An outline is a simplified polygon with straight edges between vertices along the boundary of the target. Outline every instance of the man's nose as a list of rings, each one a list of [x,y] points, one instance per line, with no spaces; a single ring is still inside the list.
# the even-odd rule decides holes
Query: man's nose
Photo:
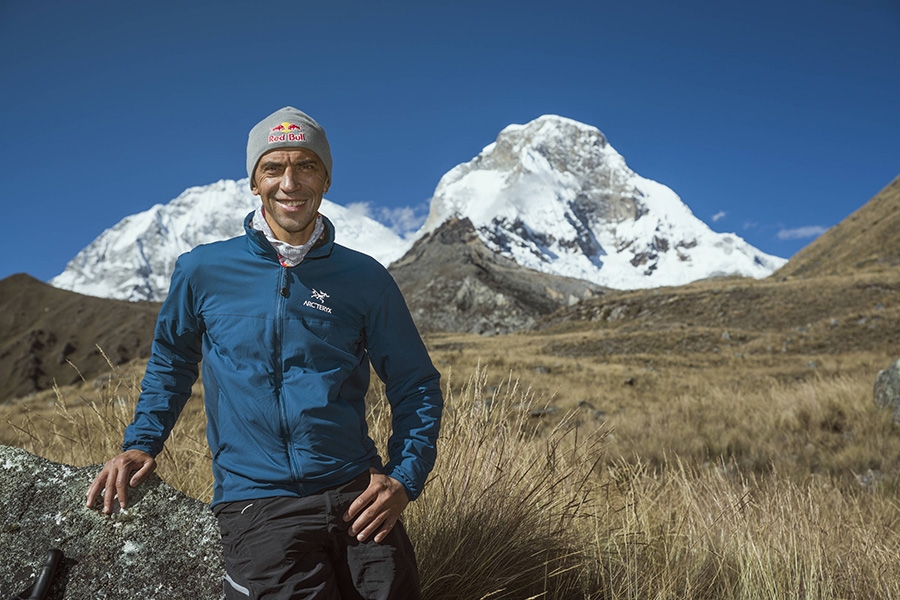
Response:
[[[294,191],[300,189],[301,186],[299,174],[292,168],[286,168],[281,179],[280,186],[283,191]]]

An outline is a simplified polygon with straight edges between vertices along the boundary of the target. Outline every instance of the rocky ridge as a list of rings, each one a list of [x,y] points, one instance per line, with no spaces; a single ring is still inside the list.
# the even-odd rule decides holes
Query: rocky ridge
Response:
[[[561,277],[528,269],[492,251],[483,243],[468,219],[448,221],[419,240],[403,258],[391,265],[390,270],[402,291],[421,332],[447,331],[498,334],[531,329],[540,318],[557,309],[603,293],[605,289],[582,280]]]

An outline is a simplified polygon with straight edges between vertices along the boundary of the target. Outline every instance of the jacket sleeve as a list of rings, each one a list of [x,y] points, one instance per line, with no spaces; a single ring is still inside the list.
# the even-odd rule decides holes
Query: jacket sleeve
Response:
[[[385,384],[387,397],[392,410],[392,434],[388,443],[388,460],[383,471],[403,484],[411,501],[418,497],[435,462],[437,441],[443,407],[443,399],[440,387],[440,374],[434,367],[399,289],[389,275],[390,281],[371,312],[367,324],[366,337],[369,356],[375,371]]]
[[[184,266],[185,256],[181,256],[176,264],[168,295],[162,306],[155,329],[151,355],[142,384],[142,389],[136,408],[133,422],[126,429],[122,450],[141,449],[154,457],[160,453],[180,413],[191,395],[191,389],[198,376],[199,364],[202,357],[201,330],[194,307],[194,298]]]

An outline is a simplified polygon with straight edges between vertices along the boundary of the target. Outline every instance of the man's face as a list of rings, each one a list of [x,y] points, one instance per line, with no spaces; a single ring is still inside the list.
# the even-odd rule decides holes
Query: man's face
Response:
[[[302,245],[308,241],[314,229],[318,209],[330,183],[323,163],[315,153],[305,148],[289,148],[275,150],[264,154],[257,165],[250,190],[261,199],[266,219],[276,238],[292,245]]]

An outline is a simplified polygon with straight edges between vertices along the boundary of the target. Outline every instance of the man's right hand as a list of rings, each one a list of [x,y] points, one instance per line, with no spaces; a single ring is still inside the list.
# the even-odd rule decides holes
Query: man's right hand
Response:
[[[87,498],[86,505],[89,509],[93,507],[103,489],[107,490],[103,497],[103,513],[108,514],[112,513],[114,497],[117,496],[122,509],[127,507],[128,487],[134,488],[141,484],[156,468],[156,461],[152,456],[140,450],[133,449],[120,454],[107,462],[87,491]]]

